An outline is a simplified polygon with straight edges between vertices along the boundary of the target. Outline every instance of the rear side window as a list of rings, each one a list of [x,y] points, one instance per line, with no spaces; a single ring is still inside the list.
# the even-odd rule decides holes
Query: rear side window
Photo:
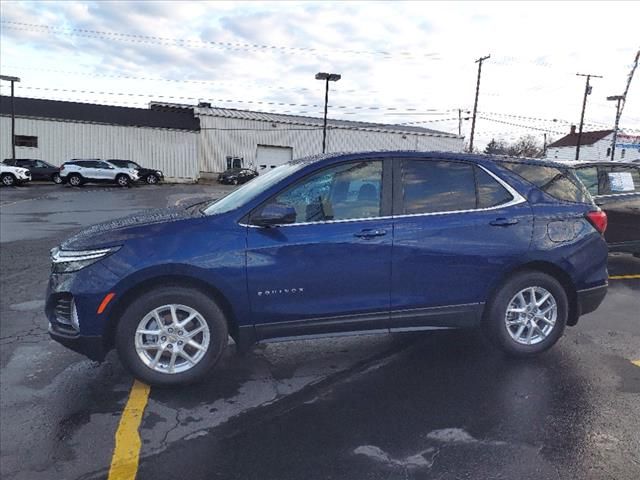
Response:
[[[578,203],[592,203],[592,200],[586,188],[570,170],[556,167],[512,162],[505,162],[503,165],[551,196],[559,200]]]
[[[474,165],[456,162],[423,160],[405,160],[402,165],[403,201],[403,214],[412,214],[442,212],[475,209],[476,203]]]
[[[477,194],[477,208],[488,208],[500,205],[510,201],[514,198],[508,191],[489,174],[481,168],[475,166]]]
[[[588,190],[590,194],[594,195],[598,195],[598,172],[596,167],[587,167],[583,168],[579,168],[575,170],[577,176]]]

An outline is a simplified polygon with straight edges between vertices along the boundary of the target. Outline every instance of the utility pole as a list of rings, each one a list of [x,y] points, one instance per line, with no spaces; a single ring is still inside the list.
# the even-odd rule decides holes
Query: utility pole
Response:
[[[609,101],[617,101],[616,114],[613,134],[611,150],[611,161],[614,161],[615,148],[617,139],[617,135],[619,123],[621,112],[621,102],[626,98],[622,95],[618,95],[614,96],[608,96],[607,99]]]
[[[475,128],[479,92],[481,75],[482,63],[486,60],[490,58],[490,55],[476,59],[475,63],[478,63],[478,69],[476,91],[473,114],[469,148],[470,153],[473,153],[473,147]]]
[[[543,136],[544,140],[543,141],[543,155],[546,156],[547,144],[547,133],[544,133]]]
[[[462,120],[461,114],[462,110],[460,109],[458,109],[458,136],[461,136],[461,132]]]
[[[16,82],[20,82],[20,78],[16,77],[1,75],[0,80],[10,81],[11,85],[11,135],[12,155],[12,159],[15,163],[15,109],[14,84]]]
[[[579,160],[580,149],[583,129],[585,109],[586,109],[587,95],[591,94],[592,89],[590,85],[590,78],[604,78],[601,76],[590,74],[583,74],[577,73],[576,76],[582,76],[586,77],[586,81],[583,102],[581,117],[576,148],[576,152],[575,161]]]

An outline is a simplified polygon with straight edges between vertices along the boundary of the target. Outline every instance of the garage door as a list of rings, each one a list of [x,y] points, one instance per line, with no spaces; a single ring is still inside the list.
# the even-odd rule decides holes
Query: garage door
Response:
[[[257,151],[256,163],[258,172],[274,168],[291,160],[292,160],[292,147],[281,147],[275,146],[257,145]]]

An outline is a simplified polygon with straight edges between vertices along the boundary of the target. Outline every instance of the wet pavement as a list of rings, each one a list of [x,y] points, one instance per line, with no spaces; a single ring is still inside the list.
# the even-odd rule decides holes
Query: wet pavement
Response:
[[[140,429],[142,445],[138,478],[241,479],[438,479],[445,478],[512,479],[545,478],[640,479],[640,368],[630,362],[640,359],[640,279],[612,279],[609,293],[599,310],[581,319],[550,352],[530,361],[514,361],[489,348],[474,332],[448,332],[296,341],[259,345],[245,356],[236,356],[231,347],[208,382],[178,390],[152,389]],[[10,479],[107,478],[114,447],[115,433],[133,381],[112,353],[103,364],[95,364],[49,340],[42,308],[49,267],[48,251],[70,233],[86,225],[152,207],[194,203],[208,196],[218,197],[230,189],[216,186],[176,185],[122,189],[92,186],[76,189],[45,185],[0,189],[0,477]],[[610,256],[610,275],[640,274],[640,260],[624,255]]]

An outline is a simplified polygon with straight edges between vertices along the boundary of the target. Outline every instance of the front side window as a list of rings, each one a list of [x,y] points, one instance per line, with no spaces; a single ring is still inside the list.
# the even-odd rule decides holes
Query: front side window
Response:
[[[632,193],[640,191],[640,168],[621,165],[602,168],[603,174],[601,189],[601,194],[607,195],[611,195]]]
[[[292,187],[279,194],[268,202],[265,206],[275,203],[293,207],[296,212],[296,219],[294,223],[302,223],[379,217],[381,212],[382,161],[363,161],[343,164],[325,169],[306,178]]]
[[[402,166],[403,206],[403,214],[415,214],[467,210],[476,208],[476,191],[473,165],[464,163],[444,161],[418,160],[404,160]]]

